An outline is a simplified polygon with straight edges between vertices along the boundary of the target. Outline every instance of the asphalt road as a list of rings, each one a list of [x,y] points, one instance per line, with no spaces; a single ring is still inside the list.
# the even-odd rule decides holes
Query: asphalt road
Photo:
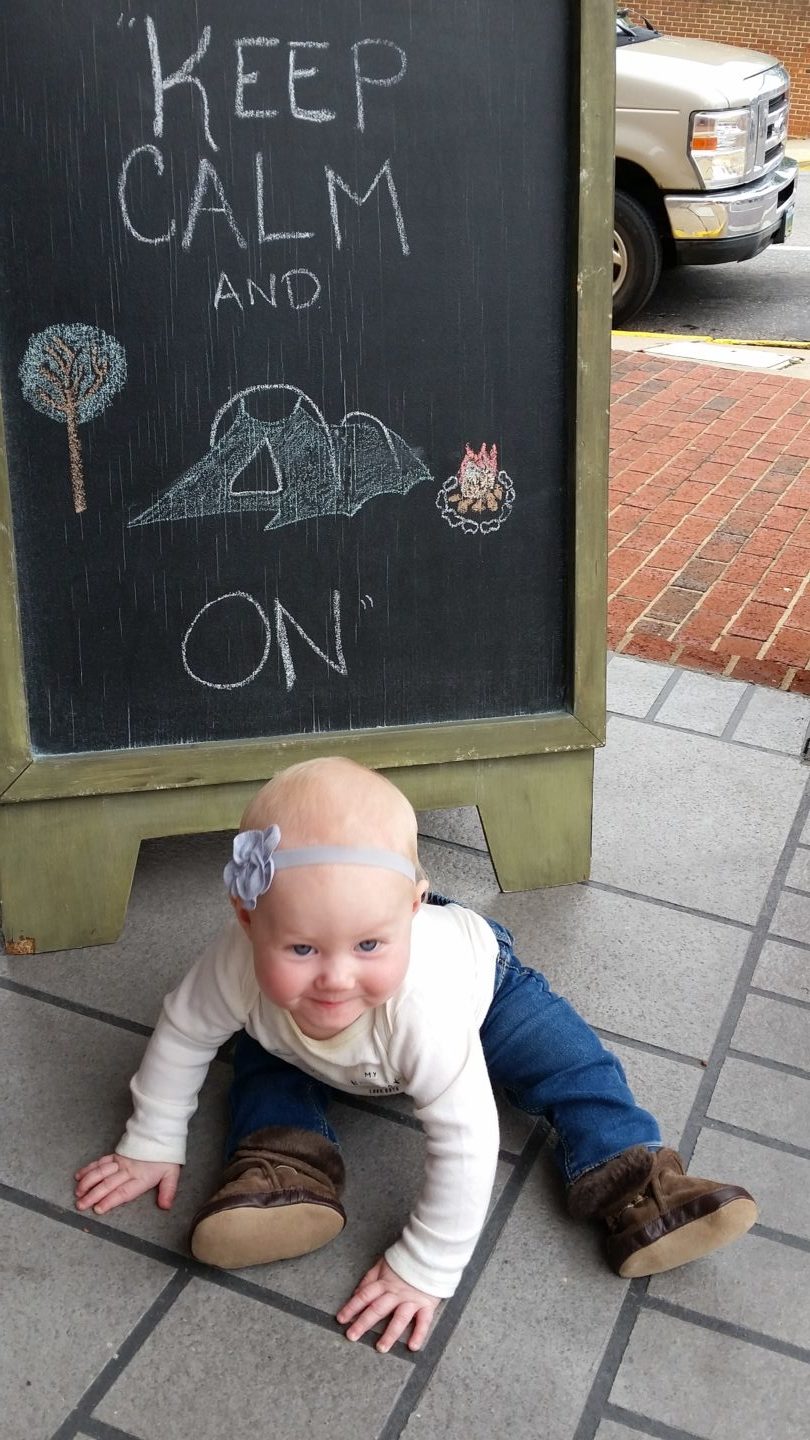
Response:
[[[810,170],[800,172],[793,232],[787,245],[771,246],[757,258],[736,264],[684,267],[664,272],[660,285],[646,308],[624,327],[629,330],[701,334],[730,339],[795,340],[810,342]]]

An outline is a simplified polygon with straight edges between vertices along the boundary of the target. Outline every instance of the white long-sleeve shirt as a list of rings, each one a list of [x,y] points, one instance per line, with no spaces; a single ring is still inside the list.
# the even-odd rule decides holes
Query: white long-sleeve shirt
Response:
[[[409,1093],[426,1134],[427,1154],[423,1191],[400,1237],[385,1253],[390,1266],[406,1281],[426,1293],[444,1297],[453,1293],[483,1227],[494,1179],[499,1140],[496,1108],[478,1033],[493,995],[497,941],[488,923],[469,909],[455,905],[423,905],[413,920],[409,966],[401,986],[384,1005],[363,1014],[342,1033],[322,1041],[304,1035],[290,1015],[262,994],[255,979],[251,945],[234,917],[227,922],[177,988],[168,995],[142,1064],[131,1083],[134,1111],[116,1151],[131,1158],[184,1163],[187,1131],[208,1066],[222,1043],[243,1028],[268,1051],[341,1091],[372,1096]]]

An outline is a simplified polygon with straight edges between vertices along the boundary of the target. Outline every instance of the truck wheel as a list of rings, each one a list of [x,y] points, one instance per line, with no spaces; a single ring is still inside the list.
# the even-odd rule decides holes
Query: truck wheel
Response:
[[[653,222],[644,207],[622,190],[615,192],[613,251],[613,324],[622,324],[643,308],[655,290],[661,273],[663,254],[661,241]]]

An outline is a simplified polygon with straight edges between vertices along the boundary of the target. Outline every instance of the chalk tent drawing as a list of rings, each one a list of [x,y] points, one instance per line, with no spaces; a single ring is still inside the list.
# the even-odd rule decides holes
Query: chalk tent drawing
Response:
[[[131,527],[231,513],[272,511],[267,531],[319,516],[355,515],[366,502],[383,493],[406,494],[414,485],[434,478],[416,453],[377,417],[358,410],[346,414],[338,426],[330,426],[314,402],[298,388],[281,384],[250,387],[231,398],[213,420],[208,453],[192,465],[156,503],[136,514],[129,522]],[[248,396],[275,391],[296,398],[291,414],[282,420],[263,421],[248,413]],[[249,488],[244,478],[263,459],[272,484],[255,489]],[[220,427],[230,412],[230,422],[220,435]]]

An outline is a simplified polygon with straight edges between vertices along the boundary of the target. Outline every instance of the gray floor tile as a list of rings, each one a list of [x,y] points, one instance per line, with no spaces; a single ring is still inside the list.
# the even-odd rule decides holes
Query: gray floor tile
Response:
[[[536,1118],[518,1110],[500,1093],[496,1091],[496,1102],[498,1106],[500,1121],[500,1144],[504,1151],[519,1154],[529,1137],[536,1123]]]
[[[431,889],[471,907],[484,914],[494,914],[493,908],[501,893],[488,854],[484,852],[454,849],[422,840],[419,846],[420,859],[427,876]]]
[[[810,1160],[771,1148],[740,1137],[705,1128],[701,1131],[689,1168],[691,1173],[742,1185],[753,1195],[759,1207],[761,1225],[810,1242]]]
[[[0,1153],[3,1179],[13,1186],[73,1210],[73,1174],[77,1168],[114,1147],[130,1112],[129,1079],[139,1065],[146,1041],[140,1037],[32,999],[5,993],[0,1011],[0,1047],[6,1063],[6,1104],[0,1112]],[[220,1172],[226,1119],[225,1100],[229,1078],[229,1067],[215,1061],[202,1092],[199,1110],[191,1122],[188,1158],[174,1206],[170,1211],[159,1210],[150,1195],[101,1217],[105,1224],[185,1254],[188,1222],[214,1186]]]
[[[692,671],[682,671],[675,686],[656,715],[656,721],[717,736],[721,734],[747,688],[744,683]]]
[[[804,944],[810,944],[810,896],[784,892],[780,897],[770,927],[772,934],[799,941]]]
[[[785,752],[798,757],[810,720],[810,698],[757,686],[753,696],[732,736],[733,740]]]
[[[515,931],[518,956],[546,973],[554,989],[566,996],[592,1025],[701,1059],[708,1057],[750,939],[746,931],[638,899],[584,886],[570,886],[554,890],[499,896],[493,912]]]
[[[116,1144],[129,1112],[128,1081],[141,1059],[145,1041],[95,1021],[14,994],[4,997],[0,1044],[12,1077],[5,1122],[0,1116],[0,1149],[3,1179],[16,1187],[73,1209],[73,1171]],[[347,1182],[344,1201],[350,1221],[342,1235],[325,1250],[304,1258],[250,1270],[253,1282],[331,1310],[345,1300],[362,1273],[399,1232],[418,1190],[423,1170],[424,1142],[420,1132],[336,1101],[331,1114],[346,1160]],[[188,1154],[175,1204],[169,1212],[158,1209],[151,1194],[100,1217],[112,1229],[152,1242],[185,1257],[190,1220],[218,1183],[226,1130],[226,1096],[231,1074],[228,1065],[215,1062],[203,1089],[199,1109],[190,1127]],[[502,1102],[502,1142],[518,1152],[534,1123]],[[493,1204],[511,1172],[509,1164],[499,1165]]]
[[[638,1318],[610,1396],[612,1402],[708,1440],[775,1440],[803,1440],[807,1432],[807,1408],[810,1397],[810,1371],[805,1364],[740,1341],[649,1311]]]
[[[18,1206],[0,1201],[0,1312],[3,1341],[0,1347],[0,1393],[3,1397],[0,1433],[9,1439],[46,1440],[80,1400],[89,1384],[111,1359],[115,1351],[171,1278],[172,1270],[154,1260],[119,1249]]]
[[[794,856],[785,880],[785,884],[799,890],[810,892],[810,848],[799,848]]]
[[[704,1259],[700,1264],[688,1265],[652,1279],[649,1293],[673,1303],[762,1333],[785,1342],[810,1349],[810,1255],[772,1240],[749,1233],[738,1242]]]
[[[596,756],[593,878],[639,893],[752,923],[756,921],[806,785],[807,771],[786,756],[766,755],[712,738],[685,734],[616,716],[609,721],[607,747]]]
[[[382,1357],[366,1346],[350,1346],[336,1325],[333,1333],[281,1313],[260,1302],[231,1294],[197,1280],[191,1282],[94,1412],[102,1420],[145,1440],[220,1440],[235,1429],[242,1436],[273,1436],[275,1440],[298,1440],[303,1433],[313,1440],[370,1440],[377,1435],[412,1367],[393,1353]]]
[[[229,852],[229,835],[215,834],[144,842],[141,849],[124,929],[114,944],[26,957],[0,956],[0,973],[27,985],[150,1026],[155,1023],[164,994],[176,984],[195,961],[208,938],[229,914],[221,873]]]
[[[420,836],[435,837],[485,851],[487,846],[478,811],[476,806],[437,811],[435,810],[418,812],[417,817]]]
[[[677,1148],[693,1105],[703,1072],[700,1068],[606,1040],[605,1044],[619,1057],[638,1103],[656,1115],[665,1142]]]
[[[346,1188],[342,1198],[349,1220],[339,1237],[321,1250],[302,1257],[242,1272],[253,1282],[332,1313],[349,1298],[360,1278],[389,1244],[397,1238],[418,1195],[424,1171],[424,1140],[420,1133],[336,1104],[331,1112],[346,1164]],[[491,1203],[495,1203],[512,1169],[503,1162],[498,1169]]]
[[[805,950],[769,939],[764,946],[752,981],[754,985],[805,1001],[810,1002],[810,950]]]
[[[421,842],[434,887],[501,918],[518,931],[518,950],[603,1029],[705,1059],[715,1038],[748,942],[748,932],[645,901],[640,894],[754,921],[809,773],[792,758],[621,718],[612,720],[598,791],[594,876],[637,896],[580,888],[500,896],[474,808],[422,814],[422,829],[465,848]],[[550,1160],[533,1172],[408,1429],[408,1437],[491,1438],[493,1427],[519,1440],[571,1440],[626,1286],[603,1267],[597,1231],[569,1222]],[[262,1435],[271,1416],[276,1436],[376,1437],[412,1367],[399,1356],[381,1358],[333,1333],[195,1280],[99,1408],[106,1422],[148,1440],[204,1440],[227,1425]],[[143,1052],[142,1037],[5,991],[0,996],[0,1037],[8,1102],[0,1119],[0,1170],[9,1183],[69,1208],[74,1168],[116,1141],[129,1107],[127,1083]],[[17,1280],[2,1334],[11,1334],[11,1393],[22,1406],[8,1437],[48,1435],[164,1283],[170,1268],[91,1236],[19,1211],[32,1256],[48,1252],[49,1272],[41,1296],[29,1272]],[[0,975],[150,1025],[164,993],[187,968],[226,910],[221,872],[231,841],[224,835],[148,842],[142,849],[125,932],[115,946],[19,960],[0,956]],[[333,1113],[347,1159],[349,1226],[335,1244],[300,1261],[244,1273],[265,1288],[330,1312],[400,1226],[421,1172],[423,1139],[416,1131],[338,1102]],[[807,1255],[755,1235],[704,1263],[654,1281],[654,1291],[696,1310],[807,1345]],[[810,1160],[704,1127],[689,1170],[746,1184],[760,1203],[762,1225],[810,1241]],[[229,1069],[215,1063],[203,1093],[178,1199],[168,1215],[147,1198],[104,1218],[109,1226],[184,1255],[189,1218],[219,1178]],[[721,1076],[711,1109],[732,1123],[810,1148],[808,1082],[731,1058]],[[704,1072],[699,1067],[612,1041],[640,1102],[658,1114],[666,1140],[677,1143]],[[750,996],[734,1043],[794,1064],[809,1011]],[[703,1403],[707,1440],[726,1440],[729,1413],[747,1440],[766,1434],[737,1397],[737,1370],[715,1351],[710,1407]],[[770,938],[753,983],[795,998],[810,999],[810,953]],[[767,1440],[792,1440],[796,1406],[781,1356],[754,1349],[753,1389],[772,1395],[774,1421]],[[674,1368],[688,1377],[671,1388],[680,1398],[694,1367],[661,1345],[636,1410],[648,1413]],[[503,1106],[502,1145],[519,1151],[532,1122]],[[613,695],[621,695],[623,666],[652,672],[657,695],[670,671],[619,657]],[[680,686],[671,698],[729,696],[724,682]],[[767,739],[748,742],[789,750],[782,722],[770,715]],[[638,1432],[604,1419],[596,1440],[629,1440]],[[783,903],[777,925],[804,925],[804,915]],[[807,850],[798,854],[787,883],[802,887]],[[72,1260],[89,1253],[86,1285]],[[718,1338],[701,1329],[700,1354]],[[232,1336],[247,1332],[250,1344],[233,1346]],[[496,1194],[512,1171],[500,1166]],[[636,674],[636,696],[650,681]],[[46,1409],[55,1394],[63,1409]]]
[[[672,668],[623,656],[615,656],[607,670],[607,707],[609,711],[631,716],[641,717],[645,716],[672,674]]]
[[[406,1430],[406,1440],[492,1440],[493,1434],[518,1440],[571,1440],[593,1380],[593,1375],[625,1295],[626,1284],[608,1271],[600,1256],[597,1234],[591,1227],[576,1226],[562,1213],[558,1187],[548,1184],[547,1163],[535,1167],[439,1365]]]
[[[749,994],[745,1003],[732,1042],[733,1048],[804,1069],[810,1078],[810,1012],[783,1002]]]
[[[19,1188],[72,1209],[73,1170],[116,1144],[129,1112],[128,1082],[142,1058],[145,1039],[13,993],[4,997],[0,1027],[0,1043],[13,1076],[10,1098],[25,1124],[0,1123],[3,1180]],[[423,1142],[420,1132],[335,1101],[333,1119],[347,1163],[346,1206],[352,1221],[322,1265],[313,1257],[252,1271],[252,1279],[287,1293],[296,1293],[316,1304],[318,1287],[331,1287],[337,1304],[350,1275],[353,1281],[399,1230],[421,1177]],[[105,1224],[186,1255],[189,1221],[219,1180],[226,1129],[226,1099],[231,1069],[215,1061],[203,1089],[199,1109],[191,1124],[188,1153],[175,1205],[169,1212],[159,1210],[149,1196],[102,1216]],[[516,1152],[521,1149],[535,1122],[501,1100],[503,1146]],[[511,1170],[505,1163],[499,1169],[496,1197]],[[39,1135],[41,1144],[32,1148],[28,1136]],[[48,1166],[42,1167],[42,1153],[48,1155]]]
[[[748,1062],[730,1058],[724,1063],[708,1112],[711,1117],[753,1132],[784,1141],[810,1150],[810,1080],[779,1072]]]

